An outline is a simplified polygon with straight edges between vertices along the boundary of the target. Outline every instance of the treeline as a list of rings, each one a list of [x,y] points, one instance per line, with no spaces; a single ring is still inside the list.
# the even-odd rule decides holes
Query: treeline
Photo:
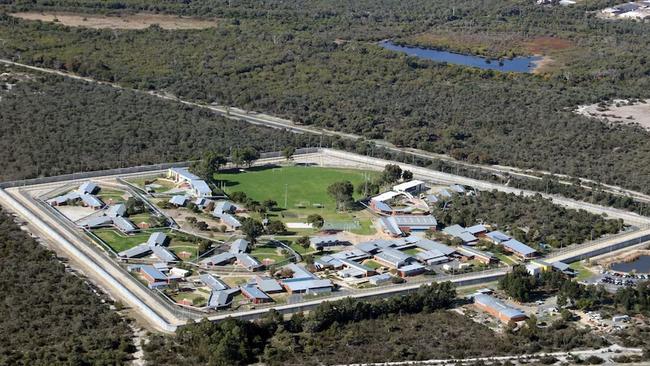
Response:
[[[16,82],[10,90],[0,90],[0,159],[3,163],[0,180],[7,180],[157,163],[198,159],[207,151],[220,152],[227,155],[234,147],[253,148],[262,151],[275,151],[287,146],[300,147],[318,143],[316,137],[254,126],[243,122],[232,121],[200,109],[186,106],[139,93],[65,79],[60,77],[33,74]],[[15,68],[6,70],[16,72]]]
[[[623,221],[611,219],[582,210],[569,209],[555,204],[549,199],[545,199],[541,195],[529,196],[518,195],[497,191],[480,191],[477,196],[463,195],[456,195],[449,201],[440,203],[432,212],[439,222],[446,225],[457,224],[464,226],[469,226],[481,223],[494,226],[500,230],[509,232],[515,239],[536,246],[541,242],[557,248],[579,243],[608,234],[618,233],[624,226]]]
[[[135,351],[129,326],[118,314],[110,310],[105,298],[78,277],[69,273],[52,252],[45,249],[20,229],[6,212],[0,209],[0,290],[3,300],[0,305],[0,365],[115,365],[124,364],[132,358],[131,354]]]
[[[227,365],[244,365],[261,360],[274,364],[281,364],[292,356],[279,349],[285,347],[291,347],[294,338],[305,336],[317,336],[320,332],[347,324],[398,314],[428,313],[449,307],[455,299],[456,294],[452,283],[424,285],[416,291],[407,295],[369,302],[347,299],[334,302],[324,302],[306,315],[300,314],[295,315],[289,320],[284,320],[282,315],[272,310],[262,320],[253,323],[231,319],[218,323],[206,321],[180,328],[175,337],[152,335],[151,340],[144,348],[147,362],[158,365],[194,364]]]
[[[499,286],[509,296],[518,301],[526,302],[536,299],[553,295],[557,295],[558,305],[562,307],[576,308],[586,311],[609,309],[612,311],[625,313],[630,315],[641,314],[646,315],[650,314],[650,282],[642,281],[631,287],[621,287],[614,293],[610,293],[601,285],[585,285],[570,279],[557,271],[544,271],[538,276],[531,275],[523,265],[514,266],[512,271],[505,275],[499,282]]]
[[[650,55],[649,24],[630,22],[604,22],[584,13],[584,6],[547,8],[528,1],[420,1],[406,3],[392,0],[379,2],[299,1],[261,3],[257,2],[193,2],[189,5],[166,2],[111,2],[104,6],[95,1],[81,2],[86,11],[115,5],[132,10],[148,9],[191,14],[206,9],[205,15],[224,16],[214,29],[168,32],[157,27],[135,31],[96,30],[22,21],[5,15],[0,22],[0,37],[6,40],[0,51],[2,56],[145,89],[168,91],[187,99],[229,105],[275,114],[306,124],[363,135],[368,138],[384,138],[397,145],[409,146],[449,155],[460,160],[488,164],[498,163],[585,177],[650,193],[646,177],[650,175],[649,132],[637,127],[613,126],[572,113],[574,106],[614,98],[649,98],[650,88],[646,64]],[[438,29],[471,28],[475,31],[500,29],[526,36],[560,36],[568,38],[580,49],[562,70],[548,75],[508,74],[424,61],[384,50],[368,41]],[[59,7],[37,2],[29,6],[52,9]],[[337,38],[358,39],[351,42],[333,42]],[[72,6],[72,1],[58,6]]]

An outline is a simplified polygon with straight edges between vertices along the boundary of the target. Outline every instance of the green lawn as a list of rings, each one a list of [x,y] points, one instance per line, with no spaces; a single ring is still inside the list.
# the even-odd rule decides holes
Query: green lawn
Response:
[[[93,233],[96,235],[107,244],[116,252],[120,252],[131,248],[139,244],[146,242],[152,232],[143,232],[132,235],[126,235],[115,229],[109,228],[101,229],[93,230]]]
[[[508,265],[513,265],[519,263],[508,256],[504,254],[500,253],[494,253],[497,258],[502,262]]]
[[[404,253],[412,256],[416,256],[417,254],[421,252],[421,251],[415,248],[411,248],[403,251]]]
[[[569,265],[569,267],[576,271],[578,273],[575,279],[579,281],[585,280],[593,276],[593,273],[585,267],[581,261],[577,261],[579,262],[574,262]]]
[[[267,199],[275,200],[283,210],[270,213],[271,217],[286,222],[303,222],[306,217],[311,214],[319,214],[327,221],[358,221],[361,227],[352,231],[359,234],[371,234],[375,231],[368,216],[362,212],[341,213],[336,211],[336,202],[327,193],[327,187],[334,182],[349,180],[355,186],[364,182],[365,176],[370,180],[378,175],[378,173],[358,170],[314,167],[290,166],[290,167],[256,168],[243,172],[230,172],[215,174],[215,178],[227,193],[243,191],[250,197],[261,202]],[[309,234],[314,230],[294,230],[304,234]]]
[[[283,261],[288,258],[280,253],[279,255],[279,251],[276,247],[269,245],[261,245],[253,247],[250,254],[254,257],[257,258],[260,262],[267,258],[276,261],[274,262],[279,262]]]
[[[108,204],[110,200],[114,204],[118,203],[122,203],[126,201],[123,196],[127,193],[126,192],[119,190],[102,188],[97,196],[104,202]]]
[[[161,188],[154,189],[156,193],[163,193],[172,189],[175,188],[175,183],[171,180],[159,177],[144,177],[140,178],[127,179],[127,181],[132,184],[144,190],[145,181],[150,183],[156,184],[161,186]]]
[[[364,265],[372,269],[377,269],[383,266],[383,265],[373,260],[369,259],[363,262]]]

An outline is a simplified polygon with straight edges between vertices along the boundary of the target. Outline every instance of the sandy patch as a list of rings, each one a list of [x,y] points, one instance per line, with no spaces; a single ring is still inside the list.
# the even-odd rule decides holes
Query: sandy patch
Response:
[[[574,112],[589,117],[597,118],[605,120],[611,123],[626,124],[636,124],[650,131],[650,100],[635,102],[631,102],[627,100],[615,100],[609,104],[595,104],[584,106],[579,106]]]
[[[165,29],[202,29],[216,26],[216,19],[202,19],[170,15],[142,13],[117,15],[103,15],[83,14],[52,12],[20,12],[11,14],[12,16],[27,20],[36,20],[48,22],[57,22],[64,25],[74,27],[84,27],[98,29],[145,29],[152,25],[156,24]]]
[[[75,222],[97,212],[97,211],[91,208],[80,206],[74,206],[62,205],[55,208],[71,221]]]

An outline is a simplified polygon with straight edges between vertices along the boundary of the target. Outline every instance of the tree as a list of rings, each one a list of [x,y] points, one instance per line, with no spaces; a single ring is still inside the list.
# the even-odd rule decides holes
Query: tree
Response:
[[[389,184],[394,183],[400,180],[402,176],[402,169],[398,165],[394,164],[387,164],[385,167],[380,179],[382,183]]]
[[[324,224],[324,220],[322,216],[318,214],[311,214],[307,216],[306,221],[307,223],[311,224],[313,228],[320,229],[322,228]]]
[[[246,148],[238,149],[240,148],[233,149],[231,159],[234,164],[239,165],[243,164],[250,168],[255,160],[259,158],[260,156],[259,152],[255,149],[251,147],[244,147]]]
[[[253,243],[255,243],[258,237],[264,233],[264,227],[260,221],[250,218],[244,220],[240,229],[246,235],[247,239]]]
[[[144,202],[140,200],[133,197],[129,197],[125,203],[128,215],[133,215],[137,214],[142,213],[145,211],[145,206]]]
[[[412,172],[408,170],[404,170],[402,173],[402,179],[405,181],[409,181],[413,179],[413,174]]]
[[[510,296],[518,301],[525,302],[530,300],[532,293],[536,287],[536,278],[528,273],[525,267],[521,265],[516,265],[511,272],[506,274],[499,282],[499,287],[505,291]]]
[[[307,248],[310,246],[310,238],[307,236],[300,236],[296,241],[297,244],[306,249]]]
[[[198,251],[199,255],[201,255],[209,250],[211,247],[212,246],[210,241],[206,240],[202,240],[201,242],[200,240],[198,247]]]
[[[209,181],[213,180],[215,175],[221,167],[227,163],[226,157],[221,154],[216,153],[211,151],[205,153],[204,157],[199,161],[193,164],[192,168],[193,172],[204,179]]]
[[[229,193],[229,198],[233,201],[239,203],[243,203],[247,200],[247,196],[245,192],[237,191],[230,194]]]
[[[275,200],[269,199],[262,201],[262,206],[263,206],[269,211],[273,211],[274,208],[278,206],[278,204]]]
[[[296,151],[295,147],[291,146],[289,146],[284,149],[283,149],[282,153],[285,158],[287,161],[291,160]]]
[[[336,182],[327,187],[327,191],[330,196],[336,201],[337,205],[337,209],[341,210],[345,210],[350,206],[353,201],[353,196],[354,188],[351,182],[347,181],[343,181],[339,182]]]
[[[283,234],[287,232],[287,228],[285,224],[281,221],[277,220],[270,220],[266,227],[267,232],[272,235]]]
[[[365,182],[361,182],[357,185],[355,190],[357,194],[362,195],[365,197],[373,196],[378,194],[380,190],[380,186],[376,183],[371,181],[363,181]]]

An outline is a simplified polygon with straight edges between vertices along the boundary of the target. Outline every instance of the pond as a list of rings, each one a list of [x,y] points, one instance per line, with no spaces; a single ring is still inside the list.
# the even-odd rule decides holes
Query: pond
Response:
[[[483,57],[430,49],[416,47],[396,45],[390,41],[383,41],[378,44],[383,48],[394,51],[403,52],[411,56],[429,60],[473,67],[484,69],[490,69],[505,72],[509,72],[530,73],[536,68],[536,63],[543,58],[539,56],[521,57],[516,57],[512,59],[497,60],[493,60]]]
[[[634,271],[637,273],[650,273],[650,255],[643,255],[632,261],[628,262],[621,262],[612,264],[611,269],[615,271],[622,272],[630,272]]]

